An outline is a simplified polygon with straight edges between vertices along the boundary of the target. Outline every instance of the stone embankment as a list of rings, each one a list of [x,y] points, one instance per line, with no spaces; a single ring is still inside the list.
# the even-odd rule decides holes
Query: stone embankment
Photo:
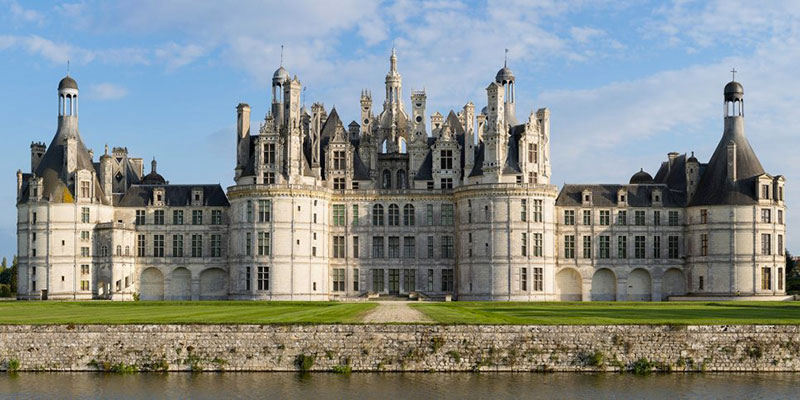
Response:
[[[389,325],[92,325],[0,326],[0,368],[43,371],[252,371],[612,371],[633,369],[671,371],[800,371],[800,326],[571,326]]]

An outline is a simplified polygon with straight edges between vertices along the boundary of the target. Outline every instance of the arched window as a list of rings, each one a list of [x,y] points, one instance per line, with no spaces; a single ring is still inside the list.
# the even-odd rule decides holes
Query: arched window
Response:
[[[108,247],[104,245],[102,246],[101,247],[101,256],[107,256],[108,254]]]
[[[399,226],[400,224],[399,213],[399,209],[398,205],[394,204],[389,205],[388,214],[389,221],[388,225],[391,226]]]
[[[130,246],[126,246],[125,249],[125,256],[130,256]]]
[[[414,206],[410,204],[405,204],[404,209],[403,218],[404,226],[414,226],[415,224],[415,210]]]
[[[122,249],[121,245],[117,245],[116,248],[116,255],[118,256],[122,256]]]
[[[406,154],[407,152],[407,143],[405,139],[405,138],[400,137],[399,140],[398,152],[402,154]]]
[[[407,188],[406,179],[406,172],[402,169],[397,171],[396,186],[399,189],[403,189]]]
[[[382,186],[380,186],[384,189],[391,189],[391,181],[392,175],[390,170],[387,169],[383,171],[382,178]]]
[[[373,225],[376,226],[383,226],[384,224],[384,209],[382,205],[380,204],[375,204],[373,207]]]
[[[385,154],[388,152],[388,140],[385,140],[381,143],[380,148],[380,153]]]

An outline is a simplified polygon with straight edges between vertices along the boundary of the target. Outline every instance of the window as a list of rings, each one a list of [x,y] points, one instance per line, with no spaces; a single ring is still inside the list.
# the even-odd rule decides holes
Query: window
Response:
[[[528,257],[528,244],[527,233],[522,232],[524,233],[521,233],[521,255],[526,257],[527,255]]]
[[[487,204],[484,209],[484,214],[485,220],[486,222],[490,222],[490,214],[491,214],[489,210],[489,206]]]
[[[627,225],[627,212],[624,210],[619,210],[617,214],[617,225],[621,225],[622,226]]]
[[[403,286],[406,292],[411,292],[416,291],[416,270],[412,269],[403,269]]]
[[[270,171],[268,171],[263,173],[263,184],[270,185],[275,184],[275,173]]]
[[[528,146],[528,163],[530,164],[534,164],[538,163],[538,145],[533,143],[529,143]]]
[[[135,219],[135,225],[145,225],[146,221],[145,216],[145,210],[136,210]]]
[[[679,258],[679,237],[677,236],[669,236],[668,239],[668,258],[675,259],[675,258]]]
[[[333,291],[337,292],[341,292],[346,290],[345,283],[345,268],[333,268]]]
[[[780,268],[777,268],[777,288],[780,292],[781,291],[783,290],[784,280],[783,268],[778,267]]]
[[[89,275],[90,273],[90,266],[85,264],[83,265],[81,265],[81,274],[84,275]]]
[[[90,198],[90,183],[87,181],[82,181],[80,182],[81,190],[81,197],[84,198]]]
[[[700,250],[700,255],[703,256],[707,256],[708,254],[708,235],[706,234],[701,234],[700,237],[701,241]]]
[[[403,214],[403,222],[404,226],[414,226],[415,224],[415,210],[414,206],[410,204],[406,204],[404,207]]]
[[[522,267],[521,269],[520,267],[520,290],[523,291],[527,291],[528,276],[526,267]]]
[[[257,251],[259,256],[269,256],[270,254],[271,240],[269,232],[257,232]]]
[[[454,258],[454,245],[453,236],[446,235],[441,237],[441,252],[442,250],[441,257],[448,259],[450,258]]]
[[[610,236],[599,236],[599,259],[606,259],[610,258]]]
[[[249,292],[250,290],[251,292],[251,268],[252,267],[249,266],[245,267],[245,290]]]
[[[90,235],[88,231],[81,231],[81,241],[89,241],[90,237]],[[34,231],[32,240],[35,241],[36,239],[36,234]]]
[[[440,224],[444,226],[449,226],[454,224],[454,209],[452,204],[441,204],[441,215]]]
[[[89,223],[90,221],[90,211],[88,207],[82,207],[81,220],[84,223]]]
[[[708,210],[706,209],[701,209],[700,212],[700,224],[707,224],[708,222]],[[763,209],[762,211],[762,218],[763,216]]]
[[[173,248],[172,253],[173,257],[183,257],[183,235],[173,235],[172,240]]]
[[[379,204],[375,204],[373,207],[373,213],[372,217],[374,226],[383,226],[384,224],[384,210],[383,205]]]
[[[271,221],[271,200],[258,200],[258,222],[262,223]]]
[[[146,240],[145,235],[144,235],[139,234],[137,238],[137,255],[140,257],[144,257],[146,254]]]
[[[104,245],[100,247],[100,256],[104,256],[103,257],[110,255],[108,253],[108,246]],[[33,249],[33,256],[37,255],[36,254],[36,249]]]
[[[440,188],[443,189],[452,189],[453,187],[453,182],[452,178],[441,178],[440,183]]]
[[[245,248],[245,254],[248,256],[252,255],[252,234],[249,232],[246,233]]]
[[[217,234],[212,234],[210,238],[211,244],[211,257],[220,257],[222,256],[221,245],[221,235]]]
[[[600,225],[606,226],[610,225],[610,210],[600,210],[600,222],[599,220]]]
[[[444,292],[453,292],[453,269],[441,269],[441,290]]]
[[[522,198],[521,202],[520,215],[521,221],[527,221],[527,200]]]
[[[531,184],[535,184],[537,179],[537,173],[535,172],[529,172],[528,175],[528,183]]]
[[[86,291],[90,290],[90,287],[89,280],[81,280],[81,289],[82,291]]]
[[[645,236],[634,236],[634,258],[641,259],[646,258],[646,247]]]
[[[543,268],[539,267],[534,267],[533,270],[533,290],[536,291],[543,291]]]
[[[764,290],[771,290],[772,287],[771,282],[771,268],[769,267],[762,267],[761,270],[762,274],[761,275],[761,289]]]
[[[784,223],[783,218],[783,210],[778,210],[777,213],[777,222],[778,224],[782,224]]]
[[[359,237],[357,236],[353,236],[353,258],[359,258],[359,252],[360,254],[359,247]]]
[[[344,170],[346,169],[345,156],[345,151],[333,151],[333,169],[336,170]]]
[[[592,223],[592,214],[591,210],[583,210],[583,225],[591,225]]]
[[[195,225],[202,225],[203,223],[203,214],[202,210],[193,210],[192,213],[192,224]]]
[[[81,247],[81,256],[84,257],[89,257],[90,255],[90,248],[87,246],[83,246],[85,247]],[[35,254],[34,255],[35,257]]]
[[[388,225],[391,226],[399,226],[400,224],[399,213],[399,206],[396,204],[390,204],[388,210]]]
[[[699,290],[704,290],[704,276],[699,276],[698,282],[698,286]]]
[[[761,222],[764,223],[771,223],[771,209],[761,209]]]
[[[432,269],[428,269],[427,272],[427,290],[429,291],[433,291],[434,287],[434,270]]]
[[[372,258],[384,258],[384,236],[374,236],[372,242]]]
[[[564,213],[564,224],[567,225],[575,225],[575,211],[573,210],[565,210]]]
[[[37,214],[36,212],[32,212],[32,215],[31,220],[33,224],[37,223]]]
[[[543,201],[541,200],[534,200],[533,202],[534,208],[533,213],[534,211],[534,222],[542,222],[542,215]]]
[[[342,190],[346,189],[346,178],[337,177],[333,179],[333,189],[336,190]]]
[[[440,150],[440,169],[445,170],[449,170],[453,169],[453,159],[452,150]]]
[[[358,268],[354,268],[353,271],[353,291],[359,291],[359,270]]]
[[[269,267],[263,266],[257,266],[257,290],[261,291],[265,291],[269,290]]]
[[[575,258],[575,235],[564,235],[564,258],[571,259]]]
[[[653,225],[656,226],[660,226],[661,224],[661,215],[660,211],[654,211],[653,214]]]
[[[592,237],[584,234],[583,239],[583,258],[588,259],[592,257]]]
[[[213,225],[221,225],[222,223],[222,210],[212,210],[211,223]]]
[[[276,158],[275,143],[268,143],[264,145],[264,152],[263,156],[265,165],[266,164],[275,164],[276,160]]]
[[[762,198],[765,199],[769,199],[769,185],[762,185]]]
[[[352,224],[353,226],[357,226],[359,221],[359,206],[357,205],[353,205],[352,208]]]
[[[654,236],[653,241],[653,258],[657,259],[661,258],[661,236]]]
[[[153,236],[153,256],[156,257],[164,257],[164,235],[160,235],[158,234]]]
[[[618,236],[618,253],[617,257],[622,259],[627,258],[627,236]]]
[[[777,249],[778,255],[784,255],[783,237],[784,236],[779,234],[778,236],[777,234]]]
[[[428,226],[432,226],[434,224],[433,219],[433,205],[431,204],[427,204],[426,207],[426,223]]]
[[[253,202],[249,199],[246,204],[246,222],[253,222]]]
[[[679,225],[678,221],[679,217],[678,215],[678,211],[669,211],[668,216],[668,225],[671,226],[677,226]]]
[[[388,239],[388,258],[400,258],[400,238],[396,236],[389,236]]]
[[[637,226],[641,226],[645,225],[645,211],[641,210],[638,210],[634,211],[634,224]]]
[[[173,210],[173,225],[183,225],[184,215],[183,210]]]
[[[202,239],[202,235],[194,234],[191,238],[192,257],[202,257],[202,246],[203,248]]]
[[[427,236],[427,258],[431,259],[434,258],[434,237],[432,236]]]
[[[533,252],[534,257],[541,257],[542,255],[542,240],[543,234],[541,233],[534,233],[534,237]]]
[[[373,291],[380,292],[384,291],[384,269],[372,269],[372,275],[373,279],[372,286]]]
[[[344,236],[333,236],[333,258],[345,258],[345,240]]]
[[[411,236],[407,236],[403,238],[403,258],[415,258],[416,254],[415,237]]]
[[[761,234],[761,254],[764,255],[771,255],[771,235],[769,234]]]
[[[345,226],[345,204],[333,204],[333,226]]]
[[[434,189],[434,182],[430,181],[428,181],[426,185],[427,189],[430,190]]]

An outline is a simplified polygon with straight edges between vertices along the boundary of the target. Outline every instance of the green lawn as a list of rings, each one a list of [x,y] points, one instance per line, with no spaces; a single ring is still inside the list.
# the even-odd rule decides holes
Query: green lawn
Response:
[[[208,324],[224,323],[237,324],[329,323],[348,323],[359,322],[364,314],[376,306],[376,303],[298,302],[268,302],[208,301],[180,302],[107,302],[103,301],[71,302],[33,302],[14,301],[0,303],[0,324],[134,324],[145,323],[166,324],[170,323],[187,324],[193,323]]]
[[[587,324],[591,325],[614,324],[694,324],[701,325],[724,324],[800,324],[800,302],[732,302],[707,303],[687,302],[644,303],[640,302],[604,302],[576,303],[560,302],[519,303],[483,302],[423,303],[410,305],[422,312],[438,324],[516,324],[571,325]]]

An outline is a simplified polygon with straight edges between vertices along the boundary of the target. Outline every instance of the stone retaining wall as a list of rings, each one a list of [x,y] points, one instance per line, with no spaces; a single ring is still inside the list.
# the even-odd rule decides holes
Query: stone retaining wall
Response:
[[[677,371],[800,371],[800,326],[522,326],[356,325],[53,325],[49,326],[0,326],[0,369],[19,363],[19,370],[54,371],[136,370],[203,371],[298,371],[303,363],[310,371],[329,371],[349,367],[354,371],[612,371],[634,368],[638,359],[640,367]]]

